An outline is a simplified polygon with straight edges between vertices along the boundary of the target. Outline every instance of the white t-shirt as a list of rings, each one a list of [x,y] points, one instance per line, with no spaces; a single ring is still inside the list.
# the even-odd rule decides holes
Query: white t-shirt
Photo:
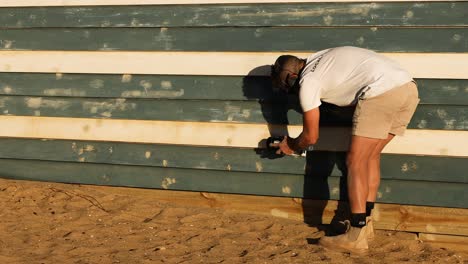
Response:
[[[299,96],[302,108],[304,112],[311,110],[321,105],[321,100],[333,104],[340,106],[347,106],[355,104],[360,96],[363,98],[369,98],[377,96],[391,89],[402,85],[413,80],[408,72],[400,67],[397,63],[386,57],[369,50],[353,47],[338,47],[321,51],[314,54],[307,59],[305,67],[300,77],[300,87]]]

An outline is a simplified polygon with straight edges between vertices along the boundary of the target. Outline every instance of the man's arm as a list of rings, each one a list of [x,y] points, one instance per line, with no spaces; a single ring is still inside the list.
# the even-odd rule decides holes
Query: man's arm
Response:
[[[289,155],[293,153],[293,152],[297,152],[301,151],[305,149],[310,145],[312,145],[316,143],[319,137],[319,124],[320,112],[318,107],[303,113],[303,130],[299,137],[295,138],[287,138],[287,140],[283,140],[280,144],[280,148],[282,152]]]

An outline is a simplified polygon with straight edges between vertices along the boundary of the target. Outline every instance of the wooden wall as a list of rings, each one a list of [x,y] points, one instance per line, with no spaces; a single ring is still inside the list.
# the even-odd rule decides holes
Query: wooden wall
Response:
[[[277,158],[263,149],[264,139],[270,135],[297,134],[301,131],[301,114],[297,100],[272,94],[268,73],[269,67],[280,54],[293,54],[304,57],[315,51],[335,46],[351,45],[375,50],[395,59],[411,72],[419,83],[421,102],[405,136],[396,138],[384,151],[382,162],[382,185],[379,195],[379,203],[456,208],[466,216],[468,195],[468,1],[383,2],[315,1],[196,1],[204,4],[190,5],[194,1],[116,0],[84,1],[66,0],[6,1],[0,2],[0,175],[5,178],[178,190],[335,200],[345,198],[345,152],[348,146],[351,109],[341,109],[328,105],[322,107],[322,129],[317,151],[310,152],[307,159],[291,157]]]

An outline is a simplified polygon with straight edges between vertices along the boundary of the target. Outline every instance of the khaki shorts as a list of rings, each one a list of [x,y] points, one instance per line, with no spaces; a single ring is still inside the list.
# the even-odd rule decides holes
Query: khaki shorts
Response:
[[[375,97],[359,100],[353,118],[353,126],[352,135],[373,138],[384,139],[388,138],[388,134],[403,135],[414,113],[419,102],[417,86],[415,82],[411,81],[401,86],[390,90],[382,94]]]

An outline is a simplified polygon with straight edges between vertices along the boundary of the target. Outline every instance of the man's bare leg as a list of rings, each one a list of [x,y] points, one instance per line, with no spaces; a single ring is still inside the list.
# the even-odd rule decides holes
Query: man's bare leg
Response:
[[[381,157],[381,153],[384,148],[395,136],[389,133],[387,139],[380,140],[375,149],[374,149],[368,162],[368,186],[369,186],[367,199],[366,200],[366,222],[368,234],[368,239],[370,240],[374,239],[374,223],[371,214],[376,200],[381,178],[380,167]]]
[[[374,151],[378,146],[380,142],[380,139],[370,138],[358,136],[352,136],[351,143],[347,158],[348,175],[347,186],[350,206],[352,214],[365,213],[366,211],[366,203],[369,193],[369,185],[370,181],[368,173],[369,171],[369,161]]]
[[[318,243],[326,248],[342,251],[357,253],[365,253],[368,248],[368,233],[366,225],[366,203],[369,192],[369,160],[374,152],[379,147],[380,139],[369,138],[358,136],[352,136],[351,143],[347,158],[348,174],[348,180],[347,182],[349,201],[351,209],[351,225],[345,234],[333,237],[322,237]]]
[[[368,173],[367,171],[368,179],[368,184],[369,188],[368,191],[368,195],[366,201],[371,202],[375,202],[377,196],[378,190],[380,183],[380,174],[381,176],[380,167],[381,153],[385,146],[394,138],[394,134],[388,134],[387,139],[381,139],[371,154],[370,158],[368,162]]]

